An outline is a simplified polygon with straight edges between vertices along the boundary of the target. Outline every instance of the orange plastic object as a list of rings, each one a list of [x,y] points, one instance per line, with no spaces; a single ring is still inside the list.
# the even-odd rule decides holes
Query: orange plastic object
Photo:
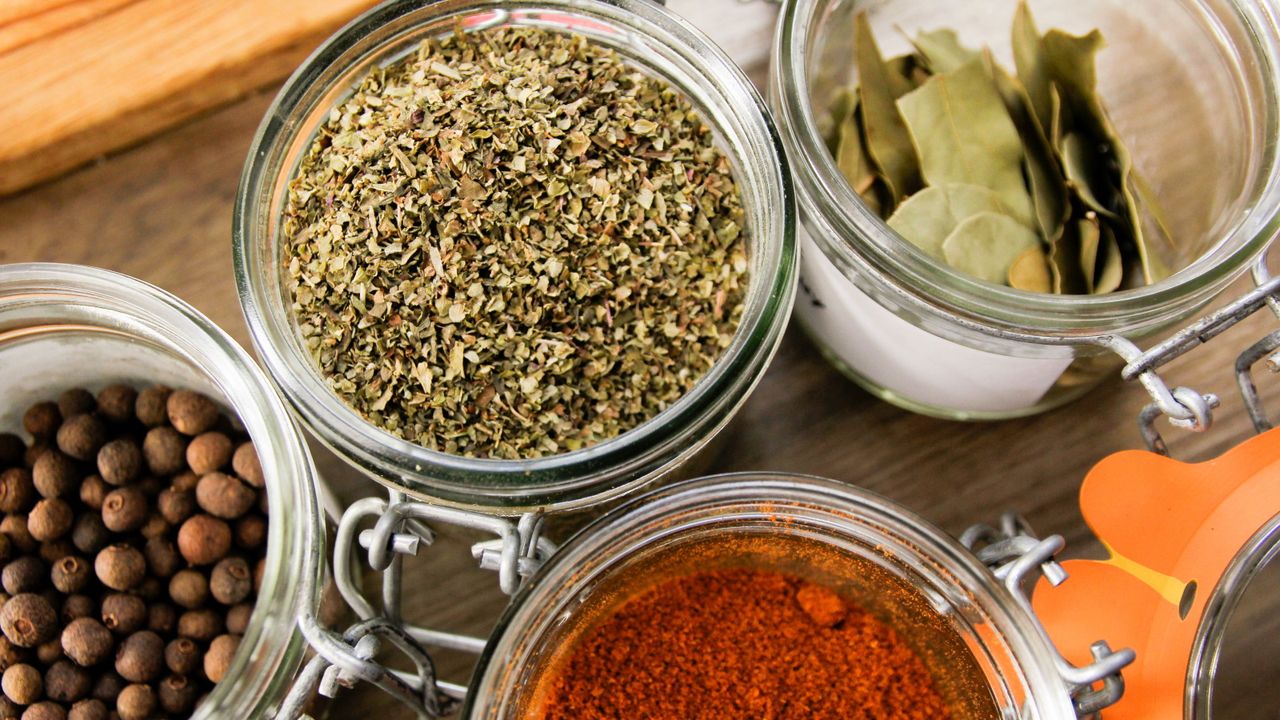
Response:
[[[1126,687],[1124,697],[1105,713],[1108,720],[1169,720],[1184,717],[1185,691],[1193,642],[1207,602],[1230,562],[1251,537],[1280,511],[1280,432],[1280,428],[1253,438],[1213,460],[1192,465],[1143,451],[1122,452],[1104,459],[1087,474],[1079,499],[1085,520],[1111,553],[1106,561],[1074,560],[1062,563],[1071,577],[1056,589],[1042,579],[1033,594],[1033,606],[1065,658],[1078,665],[1090,663],[1089,643],[1105,638],[1112,648],[1132,647],[1138,654],[1135,663],[1123,671]]]

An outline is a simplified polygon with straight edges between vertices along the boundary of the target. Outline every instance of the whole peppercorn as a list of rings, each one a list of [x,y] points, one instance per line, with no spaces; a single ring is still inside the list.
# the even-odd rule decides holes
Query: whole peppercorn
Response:
[[[31,665],[23,663],[14,665],[6,669],[0,679],[0,688],[9,699],[20,705],[29,705],[43,697],[43,679],[39,671]]]
[[[95,698],[91,698],[81,700],[75,703],[68,712],[67,720],[109,720],[109,710],[104,702]]]
[[[50,701],[43,701],[28,707],[21,716],[21,720],[66,720],[67,716],[66,710],[58,703]]]
[[[94,412],[97,408],[97,403],[92,393],[83,388],[71,388],[60,394],[57,403],[62,418],[71,418],[77,415]]]
[[[91,688],[93,679],[86,670],[65,659],[54,663],[46,670],[44,680],[46,696],[50,699],[62,703],[71,703],[86,696]]]
[[[90,513],[83,513],[77,519],[71,535],[72,542],[76,549],[87,555],[95,555],[110,541],[111,537],[99,515]]]
[[[166,407],[168,398],[172,391],[169,387],[162,386],[152,386],[141,391],[138,395],[135,405],[135,413],[138,420],[148,427],[157,427],[168,420]]]
[[[260,489],[265,487],[265,480],[255,445],[251,442],[245,442],[235,449],[232,462],[233,472],[243,480],[252,486]]]
[[[161,516],[157,513],[153,512],[148,515],[147,520],[139,530],[141,535],[149,540],[155,538],[161,538],[167,536],[171,528],[170,524]]]
[[[164,657],[165,643],[157,633],[147,630],[142,630],[131,635],[121,644],[116,654],[115,670],[125,680],[136,683],[149,682],[159,677],[164,668]]]
[[[28,509],[35,500],[37,496],[31,472],[23,468],[13,467],[0,474],[0,511],[8,513],[22,512]]]
[[[34,539],[43,542],[55,540],[67,534],[72,528],[74,520],[74,513],[70,505],[65,501],[59,498],[46,498],[36,503],[28,515],[28,530]]]
[[[99,676],[90,692],[91,697],[98,699],[113,706],[118,696],[127,683],[113,671],[105,671]]]
[[[135,487],[123,487],[112,491],[105,498],[101,509],[103,524],[107,529],[117,533],[124,533],[139,529],[147,520],[149,513],[147,497]]]
[[[268,525],[266,518],[256,514],[246,516],[237,521],[234,531],[236,546],[246,550],[255,550],[261,548],[266,541]]]
[[[164,537],[158,536],[149,539],[144,547],[144,553],[150,573],[154,576],[160,578],[169,578],[180,569],[183,561],[174,543]]]
[[[223,521],[209,515],[199,514],[191,517],[182,524],[178,533],[178,547],[180,552],[187,561],[193,565],[206,565],[214,563],[226,556],[231,547],[231,532],[229,526]]]
[[[33,484],[40,495],[46,498],[66,496],[78,488],[81,480],[81,476],[73,460],[62,452],[51,450],[42,454],[36,461],[32,471]]]
[[[110,657],[115,644],[112,634],[102,623],[92,617],[81,617],[68,624],[61,634],[61,645],[66,656],[79,665],[86,667],[95,665]]]
[[[189,675],[203,666],[203,654],[196,642],[189,638],[179,637],[169,642],[164,651],[165,662],[171,672],[181,675]]]
[[[10,514],[0,521],[0,533],[8,537],[12,547],[22,553],[29,553],[37,550],[38,542],[30,535],[25,515],[19,514]]]
[[[39,547],[39,556],[42,560],[51,565],[69,555],[75,554],[76,549],[69,539],[62,538],[57,540],[41,543]]]
[[[169,585],[169,594],[173,601],[180,606],[189,610],[198,608],[206,602],[209,594],[209,581],[202,572],[192,569],[185,569],[179,571],[172,576]]]
[[[107,440],[107,429],[104,423],[94,415],[85,413],[73,416],[67,419],[58,430],[56,437],[58,449],[72,458],[82,461],[94,461],[99,450]]]
[[[61,618],[64,623],[68,624],[80,618],[96,618],[98,610],[96,600],[84,594],[74,594],[66,597],[61,607]]]
[[[59,638],[56,637],[36,647],[36,657],[41,666],[47,666],[62,658],[63,655]]]
[[[125,384],[113,384],[102,389],[97,396],[97,405],[100,413],[110,421],[120,424],[126,423],[135,418],[135,405],[138,395],[137,391]]]
[[[103,584],[112,589],[122,591],[131,589],[142,581],[146,572],[146,560],[140,551],[128,545],[118,544],[106,547],[97,554],[94,564],[96,575]]]
[[[154,714],[157,704],[155,694],[151,687],[143,684],[132,684],[125,687],[118,696],[116,702],[116,710],[121,720],[147,720]]]
[[[147,619],[146,605],[142,599],[135,596],[121,593],[117,593],[106,596],[103,600],[101,606],[101,615],[103,624],[114,633],[121,635],[131,634],[143,628]]]
[[[149,606],[147,628],[163,635],[171,635],[176,629],[179,612],[175,606],[167,603],[154,603]]]
[[[210,574],[209,587],[210,594],[220,603],[224,605],[233,605],[244,601],[253,590],[253,583],[252,572],[248,564],[243,558],[234,557],[222,560],[217,563]]]
[[[159,476],[171,475],[183,469],[185,465],[185,455],[186,439],[172,428],[165,426],[152,428],[145,436],[142,449],[147,467],[152,474]]]
[[[225,622],[228,633],[236,635],[242,635],[246,633],[254,607],[252,603],[248,602],[244,602],[236,605],[230,608],[227,613]]]
[[[79,492],[79,496],[83,504],[94,510],[100,510],[107,494],[111,491],[112,487],[105,482],[99,475],[90,475],[83,480]]]
[[[18,465],[22,463],[26,449],[26,445],[18,435],[11,433],[0,433],[0,466]]]
[[[82,558],[74,555],[68,555],[55,562],[51,574],[53,585],[58,591],[68,595],[80,592],[85,586],[90,578],[91,572],[88,562]]]
[[[162,491],[157,498],[156,503],[159,514],[166,521],[172,525],[179,525],[195,513],[197,508],[194,493],[190,491],[181,491],[171,487]]]
[[[34,556],[23,556],[5,565],[4,569],[0,573],[0,582],[3,586],[6,593],[12,596],[22,593],[38,592],[44,588],[49,578],[48,569],[44,562],[39,558]]]
[[[213,609],[189,610],[180,616],[178,622],[178,635],[202,642],[208,642],[225,631],[225,618]]]
[[[189,680],[185,675],[170,675],[159,684],[157,692],[160,707],[164,712],[175,715],[185,715],[190,713],[195,705],[199,689],[197,685]]]
[[[193,472],[202,475],[219,470],[231,462],[233,449],[231,441],[225,434],[217,432],[205,432],[195,437],[187,447],[186,454],[187,463]]]
[[[206,677],[216,683],[221,681],[225,675],[240,644],[240,637],[226,634],[213,639],[204,657],[203,665]]]
[[[37,438],[51,438],[57,431],[62,421],[62,416],[56,404],[52,402],[41,402],[32,406],[24,413],[23,422],[24,429],[33,436]]]
[[[169,395],[167,403],[168,419],[174,428],[185,435],[192,436],[206,432],[216,424],[219,418],[218,408],[208,397],[189,390],[177,390]]]
[[[141,448],[130,438],[118,438],[105,443],[98,452],[96,461],[98,470],[103,480],[111,485],[120,486],[135,480],[142,470],[144,459]]]
[[[0,629],[11,642],[21,647],[35,647],[53,638],[57,631],[57,616],[49,602],[42,596],[31,593],[24,593],[13,596],[0,607]]]
[[[201,477],[196,489],[196,502],[207,513],[225,519],[235,519],[245,514],[254,504],[257,499],[256,493],[237,478],[218,472],[212,472]]]

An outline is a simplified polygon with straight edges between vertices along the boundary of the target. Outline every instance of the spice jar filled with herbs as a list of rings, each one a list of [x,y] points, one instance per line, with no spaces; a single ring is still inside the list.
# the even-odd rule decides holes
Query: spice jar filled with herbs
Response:
[[[427,7],[394,1],[371,12],[337,35],[285,87],[261,129],[242,182],[235,224],[237,281],[252,334],[270,373],[310,427],[350,461],[414,495],[457,505],[515,511],[537,506],[590,503],[669,472],[700,450],[730,418],[763,371],[786,323],[795,280],[794,224],[786,163],[762,102],[740,71],[705,38],[648,2],[461,3]]]
[[[246,353],[189,306],[153,287],[115,273],[68,265],[13,265],[0,268],[0,391],[0,549],[0,717],[57,719],[271,717],[303,656],[299,617],[315,616],[324,545],[310,457],[284,406]]]
[[[1121,364],[1100,345],[1105,336],[1147,337],[1188,317],[1245,271],[1269,240],[1280,205],[1275,169],[1276,29],[1256,3],[1226,2],[1209,9],[1181,0],[1135,10],[1130,3],[1102,0],[1071,4],[1002,0],[960,4],[906,0],[871,5],[851,0],[806,0],[786,6],[776,39],[770,93],[795,169],[802,210],[804,256],[797,316],[827,358],[858,383],[891,402],[928,414],[965,419],[1010,417],[1042,411],[1081,395]]]

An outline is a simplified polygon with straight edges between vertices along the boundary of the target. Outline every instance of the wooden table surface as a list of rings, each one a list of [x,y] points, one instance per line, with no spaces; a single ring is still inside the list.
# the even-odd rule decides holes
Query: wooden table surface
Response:
[[[1068,407],[1034,418],[999,423],[963,424],[920,417],[873,399],[830,367],[793,327],[767,374],[732,426],[711,468],[715,471],[776,470],[828,476],[878,492],[918,512],[952,534],[1011,509],[1023,513],[1041,534],[1063,533],[1072,554],[1096,553],[1097,546],[1079,516],[1074,496],[1086,471],[1107,453],[1140,446],[1135,417],[1148,398],[1141,389],[1113,379]],[[57,261],[101,266],[143,278],[184,298],[248,347],[249,341],[232,280],[230,226],[238,176],[255,129],[275,90],[271,89],[196,120],[88,168],[0,202],[0,262]],[[475,568],[466,547],[470,539],[450,533],[408,566],[407,584],[418,589],[406,600],[409,618],[443,629],[484,634],[505,603],[493,574]],[[1171,382],[1221,394],[1225,401],[1211,432],[1193,435],[1166,428],[1175,457],[1207,459],[1249,435],[1248,423],[1235,389],[1231,369],[1236,353],[1275,327],[1275,318],[1259,316],[1172,365],[1165,374]],[[764,74],[772,7],[675,0],[671,4],[706,29],[759,81]],[[1254,671],[1227,692],[1234,708],[1220,718],[1277,718],[1277,683]],[[377,487],[316,447],[323,474],[346,501],[377,491]],[[375,710],[388,719],[410,716],[373,690],[361,689],[341,696],[334,718]],[[1279,613],[1264,613],[1272,631],[1254,633],[1253,662],[1280,654],[1280,636],[1274,631]],[[465,683],[472,658],[442,655],[438,661],[445,677]],[[1280,404],[1279,384],[1262,377],[1264,398]],[[734,22],[711,22],[732,6]]]

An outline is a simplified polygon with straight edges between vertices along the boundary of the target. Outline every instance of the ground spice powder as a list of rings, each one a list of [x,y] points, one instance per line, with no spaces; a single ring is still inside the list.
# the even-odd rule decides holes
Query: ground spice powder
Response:
[[[583,636],[548,685],[540,713],[545,720],[590,720],[596,718],[697,719],[744,718],[826,718],[891,720],[940,719],[952,717],[925,664],[888,625],[842,599],[834,591],[782,573],[747,569],[731,569],[698,573],[670,580],[632,599]]]

